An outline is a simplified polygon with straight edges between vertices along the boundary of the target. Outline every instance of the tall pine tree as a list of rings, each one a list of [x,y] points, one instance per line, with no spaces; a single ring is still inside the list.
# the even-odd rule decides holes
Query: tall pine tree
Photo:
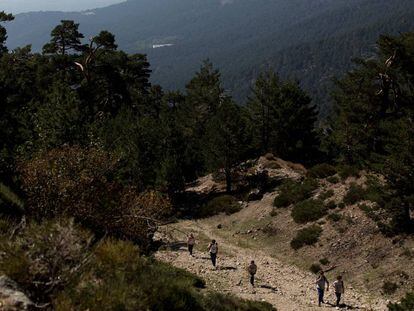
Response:
[[[269,72],[259,76],[253,88],[253,95],[249,100],[247,106],[250,117],[255,149],[261,153],[272,152],[283,158],[304,162],[312,162],[313,158],[313,154],[317,146],[318,142],[317,136],[315,132],[315,125],[318,113],[316,107],[312,105],[310,97],[302,90],[296,82],[282,82],[274,72]]]
[[[218,107],[217,112],[209,121],[207,125],[204,150],[205,160],[210,171],[219,169],[223,169],[226,179],[226,189],[229,194],[232,190],[232,177],[235,168],[241,161],[244,157],[248,147],[246,140],[246,123],[242,116],[241,109],[230,98],[226,97],[222,101]]]
[[[78,31],[80,25],[71,20],[62,20],[60,25],[56,26],[51,33],[51,41],[43,47],[43,52],[47,54],[53,54],[66,55],[70,52],[77,52],[81,51],[85,48],[81,43],[81,39],[85,37]]]

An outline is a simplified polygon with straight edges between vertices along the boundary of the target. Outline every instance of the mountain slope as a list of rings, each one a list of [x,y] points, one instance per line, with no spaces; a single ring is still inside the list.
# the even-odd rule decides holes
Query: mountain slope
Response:
[[[299,78],[305,88],[310,91],[320,106],[327,106],[327,87],[332,76],[342,73],[350,67],[352,57],[370,55],[371,47],[381,33],[395,33],[414,29],[414,7],[411,0],[248,0],[224,1],[220,0],[131,0],[114,6],[81,13],[40,12],[18,15],[15,21],[8,26],[10,48],[31,43],[36,51],[48,40],[50,30],[62,19],[73,19],[81,24],[81,30],[88,37],[103,29],[115,32],[120,48],[130,52],[148,53],[153,69],[153,80],[167,88],[182,88],[205,58],[209,58],[221,69],[226,87],[241,102],[246,98],[252,81],[259,72],[271,68],[286,77]],[[172,45],[153,50],[153,45]]]

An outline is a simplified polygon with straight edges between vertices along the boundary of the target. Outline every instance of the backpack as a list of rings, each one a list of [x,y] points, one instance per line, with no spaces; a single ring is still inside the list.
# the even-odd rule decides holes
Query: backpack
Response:
[[[249,265],[248,270],[248,272],[252,275],[256,274],[257,270],[257,266],[255,265]]]
[[[217,243],[213,243],[215,244],[210,244],[210,253],[214,253],[213,254],[217,253]]]

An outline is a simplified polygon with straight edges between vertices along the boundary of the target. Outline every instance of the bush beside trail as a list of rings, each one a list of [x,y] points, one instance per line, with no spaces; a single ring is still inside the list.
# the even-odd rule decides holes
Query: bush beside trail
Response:
[[[414,310],[414,293],[407,293],[407,295],[402,299],[400,303],[390,304],[388,306],[389,311],[410,311]]]
[[[278,208],[288,207],[289,206],[307,199],[311,197],[313,193],[318,187],[318,183],[315,179],[307,178],[302,182],[298,182],[291,180],[287,180],[281,185],[279,189],[279,193],[276,197],[274,201],[274,206]]]
[[[198,216],[202,218],[216,215],[222,213],[229,215],[237,212],[241,210],[241,205],[236,198],[230,195],[221,195],[211,200],[202,206],[201,206],[199,211]]]
[[[296,236],[291,242],[291,247],[296,250],[297,250],[301,248],[306,245],[312,245],[318,242],[319,238],[322,233],[323,229],[318,225],[312,225],[312,226],[302,229],[297,232]]]
[[[296,223],[306,223],[318,220],[327,214],[327,209],[324,204],[323,201],[319,200],[310,199],[305,201],[300,202],[295,205],[291,213],[292,217]]]

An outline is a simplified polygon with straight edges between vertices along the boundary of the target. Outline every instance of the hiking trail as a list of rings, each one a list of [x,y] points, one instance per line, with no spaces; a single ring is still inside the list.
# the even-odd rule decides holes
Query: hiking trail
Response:
[[[316,277],[310,272],[304,271],[297,267],[283,262],[271,256],[264,250],[250,249],[241,243],[220,234],[217,225],[218,221],[206,220],[186,220],[160,228],[158,235],[166,243],[166,247],[159,250],[154,256],[159,260],[169,263],[178,268],[182,268],[203,278],[206,282],[206,289],[232,294],[245,299],[260,301],[266,301],[276,307],[278,311],[325,310],[334,310],[335,295],[331,288],[325,295],[325,304],[320,309],[317,305],[317,296],[315,283]],[[345,278],[346,289],[341,310],[368,310],[383,311],[387,310],[387,302],[381,298],[373,298],[355,289]],[[217,239],[219,250],[217,262],[217,270],[213,269],[207,250],[208,242],[212,239]],[[247,266],[254,259],[258,267],[255,288],[251,287],[248,276]],[[194,233],[196,240],[193,258],[188,254],[185,236],[190,233]],[[229,216],[217,216],[215,219],[222,219]],[[331,287],[334,280],[331,276],[329,279]]]

